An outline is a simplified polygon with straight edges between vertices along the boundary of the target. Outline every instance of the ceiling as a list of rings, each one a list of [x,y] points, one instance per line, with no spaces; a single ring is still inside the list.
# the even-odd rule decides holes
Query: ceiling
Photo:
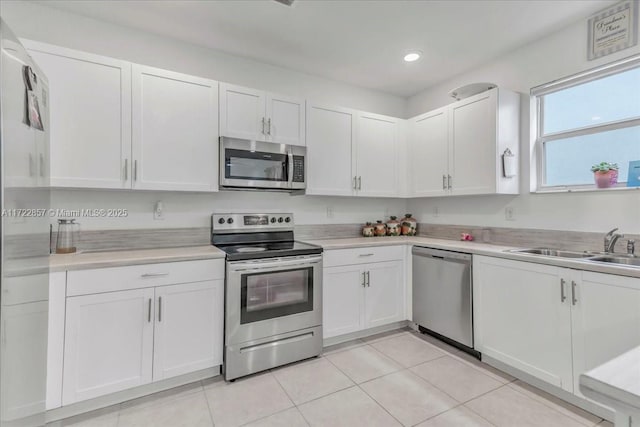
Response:
[[[105,21],[149,32],[291,69],[405,97],[415,94],[454,75],[462,73],[511,50],[561,28],[565,25],[583,20],[591,14],[616,2],[616,0],[468,0],[430,1],[378,0],[297,0],[291,8],[271,0],[199,1],[154,1],[46,0],[38,3]],[[420,49],[424,56],[415,63],[405,63],[402,59],[408,49]]]

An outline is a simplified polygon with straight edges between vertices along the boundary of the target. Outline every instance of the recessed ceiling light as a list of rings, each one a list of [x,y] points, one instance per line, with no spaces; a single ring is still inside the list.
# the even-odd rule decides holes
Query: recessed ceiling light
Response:
[[[410,51],[412,52],[408,52],[404,57],[404,61],[409,62],[413,62],[418,60],[421,56],[421,52],[419,51]]]

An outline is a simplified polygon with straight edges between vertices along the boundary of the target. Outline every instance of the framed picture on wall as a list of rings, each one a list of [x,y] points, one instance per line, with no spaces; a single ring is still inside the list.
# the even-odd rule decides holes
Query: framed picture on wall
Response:
[[[593,60],[619,51],[634,46],[638,43],[638,1],[634,0],[625,0],[594,15],[588,21],[588,60]]]

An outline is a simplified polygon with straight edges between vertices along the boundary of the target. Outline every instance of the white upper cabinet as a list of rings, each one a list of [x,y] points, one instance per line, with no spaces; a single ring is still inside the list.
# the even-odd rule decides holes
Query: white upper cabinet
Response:
[[[220,135],[230,137],[295,145],[305,145],[305,101],[301,99],[273,94],[258,90],[225,83],[221,83],[219,100],[220,110]]]
[[[308,175],[307,194],[376,197],[401,197],[400,182],[406,182],[400,171],[400,158],[401,154],[400,133],[405,129],[404,120],[341,108],[307,103],[307,133]]]
[[[308,159],[307,186],[306,193],[313,195],[327,195],[350,196],[355,192],[356,180],[352,165],[352,153],[355,136],[355,112],[348,109],[329,107],[307,103],[307,155]]]
[[[218,144],[218,82],[145,66],[133,65],[132,73],[133,157],[132,183],[134,189],[160,190],[217,191]]]
[[[356,155],[356,169],[357,183],[356,194],[360,196],[379,197],[399,197],[399,174],[398,159],[400,155],[398,140],[398,119],[390,117],[366,113],[358,113],[358,120]]]
[[[496,180],[497,176],[496,165],[499,154],[497,153],[496,140],[497,90],[486,92],[479,96],[457,102],[451,106],[451,138],[449,148],[449,174],[452,180],[449,184],[452,194],[484,194],[496,192]]]
[[[414,118],[410,123],[411,131],[409,139],[410,143],[407,152],[409,159],[408,163],[411,169],[410,182],[410,194],[416,197],[441,196],[447,194],[448,184],[448,157],[449,153],[448,142],[448,124],[449,110],[445,107]]]
[[[496,194],[519,194],[519,176],[505,177],[503,173],[502,156],[508,148],[516,157],[516,163],[519,150],[519,108],[520,99],[519,94],[502,89],[495,88],[414,118],[410,120],[412,129],[407,155],[411,156],[411,173],[412,189],[409,195],[418,197],[453,195]]]
[[[50,94],[50,107],[51,185],[61,187],[130,188],[131,122],[131,63],[36,42],[25,41],[25,45],[35,61],[42,69],[49,80]]]
[[[261,91],[254,89],[237,86],[225,83],[220,83],[219,107],[220,105],[220,135],[230,137],[254,140],[266,140],[265,94]]]
[[[266,99],[266,109],[268,140],[277,143],[305,146],[305,101],[302,99],[271,94],[267,94]]]

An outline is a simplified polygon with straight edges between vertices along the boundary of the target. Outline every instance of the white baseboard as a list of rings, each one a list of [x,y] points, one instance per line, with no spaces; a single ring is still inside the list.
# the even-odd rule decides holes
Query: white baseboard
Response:
[[[411,322],[405,320],[403,321],[395,322],[390,324],[368,329],[334,337],[328,338],[323,340],[323,346],[326,347],[337,344],[357,339],[363,338],[380,333],[394,330],[404,328],[410,325]]]
[[[574,405],[605,419],[612,422],[614,421],[614,412],[611,410],[586,399],[579,397],[560,388],[549,384],[527,373],[521,371],[491,357],[482,354],[482,361],[527,383]]]
[[[163,380],[140,386],[103,396],[76,403],[47,411],[46,416],[47,422],[57,421],[66,418],[115,405],[134,399],[176,387],[199,381],[220,375],[220,366],[218,366]]]

